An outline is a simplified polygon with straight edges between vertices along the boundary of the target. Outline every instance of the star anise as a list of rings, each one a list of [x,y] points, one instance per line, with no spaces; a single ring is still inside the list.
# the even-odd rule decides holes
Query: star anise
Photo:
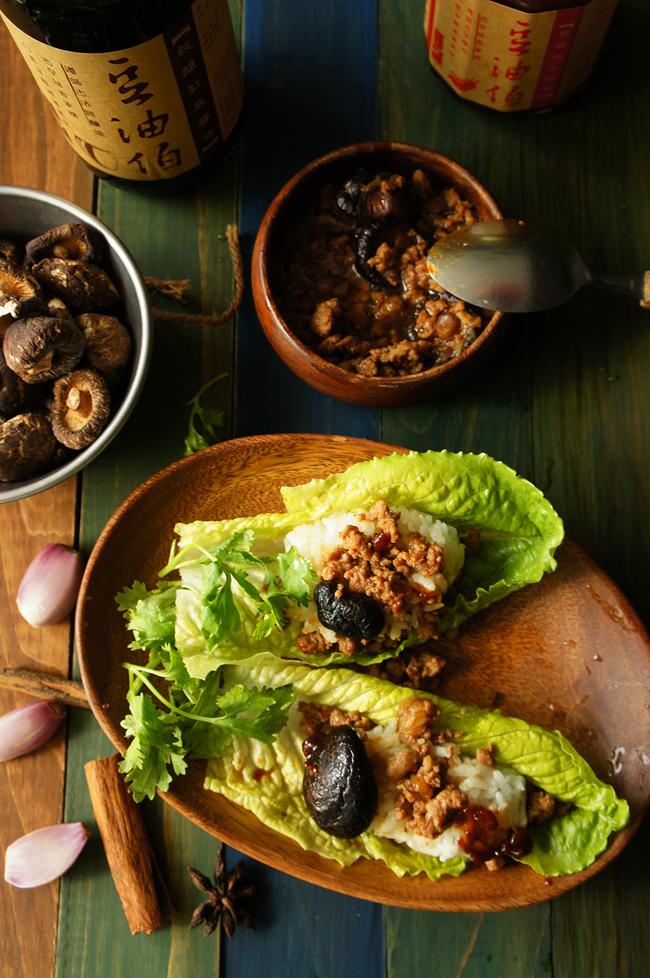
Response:
[[[241,885],[241,878],[243,871],[243,859],[230,873],[226,872],[224,850],[222,846],[215,860],[214,885],[208,876],[188,866],[188,870],[196,887],[209,894],[208,900],[198,906],[194,912],[189,926],[190,930],[205,922],[204,937],[209,936],[218,925],[220,919],[228,938],[232,939],[237,925],[243,925],[255,931],[253,920],[249,912],[241,905],[241,901],[252,895],[257,887],[253,885]]]

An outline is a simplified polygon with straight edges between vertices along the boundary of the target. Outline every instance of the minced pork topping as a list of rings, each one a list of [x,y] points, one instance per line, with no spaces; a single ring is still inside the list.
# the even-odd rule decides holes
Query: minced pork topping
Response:
[[[319,574],[323,581],[337,582],[354,594],[362,594],[376,601],[395,623],[407,625],[420,640],[436,638],[435,623],[440,614],[447,585],[441,571],[444,554],[442,547],[418,532],[403,533],[398,525],[400,514],[390,510],[385,501],[378,501],[367,511],[359,514],[360,519],[372,521],[376,527],[372,537],[355,525],[347,525],[340,534],[340,544],[330,552]],[[298,639],[298,647],[303,654],[324,654],[335,644],[343,654],[351,656],[362,647],[369,651],[399,645],[400,638],[391,639],[384,633],[376,639],[351,638],[337,635],[334,644],[319,630],[301,632]],[[436,675],[440,667],[433,654],[417,646],[418,665],[414,668],[421,674]],[[398,667],[402,676],[410,663],[408,659]]]
[[[427,252],[441,236],[476,223],[481,217],[454,187],[436,185],[423,170],[416,170],[410,178],[397,174],[357,174],[340,188],[328,184],[321,191],[311,220],[289,255],[280,312],[294,335],[324,359],[344,369],[368,377],[390,377],[416,374],[456,357],[475,340],[492,314],[475,308],[435,286],[427,267]]]

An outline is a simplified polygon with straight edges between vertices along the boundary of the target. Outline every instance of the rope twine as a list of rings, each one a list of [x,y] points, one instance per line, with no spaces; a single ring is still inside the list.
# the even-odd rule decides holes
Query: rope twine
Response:
[[[224,312],[216,316],[198,315],[191,315],[180,313],[166,312],[153,308],[152,313],[154,319],[196,325],[219,326],[231,319],[237,311],[242,301],[244,290],[244,277],[243,264],[239,242],[238,228],[234,225],[227,225],[226,233],[233,269],[235,284],[233,297],[230,304]],[[189,288],[190,280],[162,280],[145,276],[144,281],[150,293],[159,293],[175,300],[180,303],[186,303],[185,293]]]

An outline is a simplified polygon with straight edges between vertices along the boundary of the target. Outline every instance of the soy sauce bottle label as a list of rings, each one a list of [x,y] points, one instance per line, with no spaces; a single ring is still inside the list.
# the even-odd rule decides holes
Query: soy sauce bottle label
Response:
[[[504,112],[549,109],[585,84],[590,74],[618,0],[586,0],[569,7],[563,0],[508,0],[502,3],[491,0],[427,0],[424,25],[430,64],[458,95],[470,101]]]
[[[227,0],[196,0],[172,28],[144,43],[122,50],[100,53],[69,52],[45,44],[23,33],[3,15],[5,22],[72,147],[96,172],[128,180],[151,181],[176,177],[206,161],[217,152],[234,129],[240,115],[243,98],[242,74]]]

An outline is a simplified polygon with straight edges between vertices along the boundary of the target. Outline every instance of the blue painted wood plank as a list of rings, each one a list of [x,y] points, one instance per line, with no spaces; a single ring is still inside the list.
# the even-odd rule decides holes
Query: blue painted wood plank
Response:
[[[266,209],[287,180],[302,167],[330,150],[355,142],[378,138],[377,40],[377,0],[357,0],[352,5],[333,0],[312,4],[291,0],[271,3],[253,0],[245,8],[244,35],[246,100],[242,134],[241,239],[246,265],[249,269],[253,242]],[[238,317],[238,360],[236,406],[236,434],[243,435],[264,432],[327,432],[373,438],[380,434],[380,416],[378,411],[351,407],[318,393],[304,383],[298,384],[265,339],[249,295]]]
[[[286,181],[306,163],[339,146],[377,137],[378,115],[377,60],[377,17],[375,0],[357,0],[353,5],[331,0],[316,4],[285,0],[271,4],[253,0],[245,5],[244,33],[246,105],[242,136],[240,234],[247,269],[250,265],[253,241],[267,207]],[[384,974],[381,907],[315,887],[245,858],[246,875],[259,886],[253,905],[258,930],[253,934],[241,929],[232,942],[222,941],[222,975],[226,978],[248,974],[298,974],[312,978],[378,978]],[[325,432],[377,439],[380,433],[380,412],[347,406],[298,383],[266,341],[249,294],[238,316],[235,435],[268,432]],[[237,862],[237,853],[227,850],[228,865]]]

